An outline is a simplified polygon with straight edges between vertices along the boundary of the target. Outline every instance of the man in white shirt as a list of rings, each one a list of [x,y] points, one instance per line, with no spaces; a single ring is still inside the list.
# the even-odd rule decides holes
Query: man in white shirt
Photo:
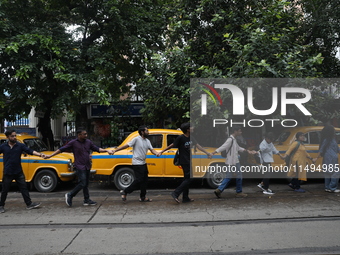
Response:
[[[264,139],[259,146],[260,151],[263,163],[263,166],[267,167],[267,169],[269,169],[271,165],[272,162],[274,162],[273,158],[273,154],[279,155],[283,160],[283,158],[279,152],[275,147],[272,142],[274,139],[274,134],[270,132],[266,134]],[[265,175],[262,181],[256,186],[259,187],[263,192],[263,194],[272,195],[275,193],[269,188],[270,173],[270,169],[266,171]]]
[[[221,152],[225,150],[227,152],[225,164],[227,165],[228,172],[227,170],[226,176],[223,180],[221,184],[214,192],[217,197],[220,198],[221,194],[228,185],[233,177],[233,173],[236,173],[236,197],[246,197],[247,194],[242,193],[242,173],[240,170],[240,166],[239,157],[238,153],[246,151],[251,154],[255,154],[255,151],[249,151],[239,146],[236,140],[236,137],[241,135],[242,133],[241,127],[237,126],[232,126],[232,134],[227,139],[224,144],[217,149],[212,153],[213,155]]]
[[[149,149],[154,155],[160,155],[153,148],[150,142],[150,140],[146,138],[149,136],[149,132],[146,126],[140,126],[138,130],[139,136],[132,139],[129,143],[118,148],[113,151],[113,154],[118,151],[131,147],[133,148],[132,166],[135,174],[135,179],[131,185],[125,189],[120,191],[121,197],[123,201],[126,201],[127,194],[131,193],[135,190],[140,189],[140,197],[139,202],[150,202],[153,200],[146,197],[146,192],[148,180],[148,170],[147,165],[145,161],[147,153]]]

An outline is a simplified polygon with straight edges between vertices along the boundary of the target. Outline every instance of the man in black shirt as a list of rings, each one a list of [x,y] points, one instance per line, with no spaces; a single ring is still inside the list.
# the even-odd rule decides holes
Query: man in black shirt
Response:
[[[35,151],[29,148],[24,144],[17,141],[16,137],[16,133],[13,129],[12,131],[6,131],[5,134],[8,139],[8,142],[1,145],[0,148],[0,154],[3,153],[3,173],[2,188],[0,204],[0,213],[5,213],[4,207],[8,192],[11,184],[13,180],[15,180],[26,204],[28,209],[33,209],[39,207],[41,203],[34,203],[31,201],[21,164],[21,154],[24,152],[31,155],[35,155],[44,158],[47,156]]]
[[[195,144],[198,149],[207,154],[209,158],[211,158],[211,154],[207,152],[204,148],[199,145],[193,137],[190,137],[190,133],[194,130],[190,127],[190,123],[182,123],[181,128],[183,135],[178,136],[175,141],[166,148],[159,153],[159,156],[166,151],[174,147],[179,149],[179,162],[183,170],[184,175],[184,179],[180,185],[170,194],[176,202],[180,203],[178,198],[183,192],[182,199],[182,203],[191,202],[195,200],[189,198],[189,187],[192,180],[190,177],[191,170],[190,157],[191,149]]]

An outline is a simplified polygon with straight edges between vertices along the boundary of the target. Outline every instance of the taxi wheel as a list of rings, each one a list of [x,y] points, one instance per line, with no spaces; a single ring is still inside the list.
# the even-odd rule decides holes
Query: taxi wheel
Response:
[[[119,169],[114,175],[114,183],[117,188],[117,189],[122,190],[126,188],[131,185],[135,178],[132,168],[126,167]]]
[[[206,180],[209,187],[215,189],[219,187],[223,180],[225,176],[225,173],[221,172],[216,172],[214,173],[207,173],[206,176]]]
[[[39,172],[38,172],[35,177],[34,180],[34,186],[38,192],[49,192],[53,191],[56,187],[58,182],[56,174],[53,171],[49,170],[43,170]]]

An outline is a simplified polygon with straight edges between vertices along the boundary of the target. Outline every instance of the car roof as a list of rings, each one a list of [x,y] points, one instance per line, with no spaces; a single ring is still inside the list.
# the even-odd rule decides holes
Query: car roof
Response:
[[[301,132],[318,131],[320,131],[325,127],[323,126],[301,126],[299,127],[287,128],[282,131],[285,132],[290,132],[294,133]],[[340,128],[335,127],[336,132],[337,131],[340,131]]]
[[[16,136],[21,138],[22,139],[34,139],[38,138],[38,137],[26,134],[20,133],[22,134],[16,134]],[[5,138],[7,138],[5,134],[4,133],[0,133],[0,139]]]
[[[148,129],[150,135],[151,134],[166,134],[179,135],[183,134],[183,132],[179,130],[171,129]],[[127,143],[127,141],[129,141],[135,137],[137,137],[139,135],[138,131],[134,131],[127,137],[126,138],[121,145],[123,145]]]

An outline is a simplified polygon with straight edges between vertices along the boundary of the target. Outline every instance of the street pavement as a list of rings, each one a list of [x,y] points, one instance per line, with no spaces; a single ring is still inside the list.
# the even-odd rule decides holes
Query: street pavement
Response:
[[[244,192],[249,195],[245,198],[236,198],[234,185],[224,191],[221,199],[216,199],[212,189],[203,188],[196,185],[190,192],[190,196],[196,200],[192,203],[178,204],[169,195],[175,185],[159,184],[149,190],[148,195],[154,202],[138,202],[138,191],[128,195],[126,203],[122,202],[118,191],[113,186],[100,181],[92,182],[90,186],[91,199],[97,202],[97,206],[83,206],[81,192],[73,200],[73,207],[68,207],[65,203],[64,194],[74,186],[60,187],[56,192],[50,193],[31,192],[32,201],[43,203],[39,209],[27,210],[20,194],[15,189],[9,194],[5,208],[6,212],[0,215],[0,254],[196,254],[200,255],[213,254],[340,254],[339,238],[340,234],[340,193],[328,193],[324,191],[322,182],[312,181],[302,186],[307,193],[295,193],[282,181],[272,183],[271,188],[277,193],[271,196],[263,194],[256,186],[257,182],[248,180],[244,184]]]

